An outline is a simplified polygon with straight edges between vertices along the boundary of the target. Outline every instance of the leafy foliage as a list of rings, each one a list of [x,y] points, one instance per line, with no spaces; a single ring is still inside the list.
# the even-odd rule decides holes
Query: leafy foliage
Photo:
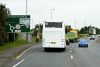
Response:
[[[6,19],[8,15],[11,15],[11,13],[9,9],[7,8],[6,8],[5,4],[0,4],[0,45],[2,45],[6,42],[9,41],[10,42],[14,40],[14,35],[13,37],[14,33],[6,33],[5,30],[5,25]],[[19,35],[15,34],[16,37]],[[9,36],[9,40],[8,38]]]
[[[37,24],[34,29],[32,29],[34,37],[35,36],[36,36],[38,32],[42,33],[43,25],[41,24]]]
[[[96,27],[89,25],[91,26],[86,26],[81,28],[79,32],[81,34],[89,34],[89,30],[91,27],[96,29],[96,34],[100,34],[100,29]]]
[[[5,41],[6,37],[5,30],[5,23],[7,15],[11,14],[10,13],[9,9],[7,9],[5,5],[1,4],[0,5],[0,45],[2,45]]]

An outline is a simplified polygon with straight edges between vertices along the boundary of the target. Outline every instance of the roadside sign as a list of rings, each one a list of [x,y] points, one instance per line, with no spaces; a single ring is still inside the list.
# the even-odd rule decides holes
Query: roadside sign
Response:
[[[9,15],[8,17],[7,15],[5,26],[5,31],[7,32],[11,32],[9,33],[13,32],[11,33],[18,32],[30,32],[30,15]]]

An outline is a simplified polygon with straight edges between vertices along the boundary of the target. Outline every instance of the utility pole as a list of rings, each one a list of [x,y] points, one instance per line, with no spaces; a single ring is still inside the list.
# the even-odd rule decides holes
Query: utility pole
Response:
[[[26,0],[26,14],[27,16],[28,8],[28,1]],[[27,43],[28,45],[28,33],[26,33],[26,37]]]
[[[27,1],[28,2],[27,0],[26,1],[26,14],[27,16],[28,9],[27,5],[28,7],[28,5]]]
[[[75,30],[76,28],[76,18],[75,20]]]
[[[51,10],[51,21],[52,19],[52,8]]]
[[[53,10],[54,10],[56,9],[51,9],[51,21],[53,17]]]
[[[85,18],[84,20],[84,35],[85,33]]]

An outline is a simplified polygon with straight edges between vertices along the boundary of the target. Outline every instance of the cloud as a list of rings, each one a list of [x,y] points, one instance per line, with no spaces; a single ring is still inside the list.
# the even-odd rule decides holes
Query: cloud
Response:
[[[32,26],[33,28],[34,24],[42,22],[45,20],[46,20],[50,19],[51,11],[52,8],[56,8],[55,9],[53,12],[53,19],[60,19],[64,21],[65,21],[65,23],[69,25],[70,24],[73,26],[71,27],[76,27],[74,26],[75,24],[74,22],[76,18],[77,22],[77,26],[78,24],[77,28],[82,28],[80,27],[84,26],[84,18],[86,18],[86,25],[90,25],[91,24],[99,27],[99,25],[98,25],[100,21],[99,19],[100,15],[100,10],[99,5],[100,7],[100,1],[98,0],[28,0],[28,14],[30,14],[32,18],[32,22],[31,26],[32,24],[31,28]],[[25,0],[0,0],[0,2],[6,4],[8,8],[10,8],[12,14],[25,14]],[[98,24],[95,24],[96,23]]]

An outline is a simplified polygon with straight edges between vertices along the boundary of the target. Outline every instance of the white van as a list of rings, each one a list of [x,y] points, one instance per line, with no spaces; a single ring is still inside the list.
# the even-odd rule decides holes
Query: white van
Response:
[[[48,49],[49,48],[61,48],[65,50],[66,45],[65,40],[65,26],[63,22],[54,22],[50,21],[52,22],[44,22],[43,25],[43,38],[42,36],[43,40],[43,43],[42,41],[43,45],[44,50]]]

